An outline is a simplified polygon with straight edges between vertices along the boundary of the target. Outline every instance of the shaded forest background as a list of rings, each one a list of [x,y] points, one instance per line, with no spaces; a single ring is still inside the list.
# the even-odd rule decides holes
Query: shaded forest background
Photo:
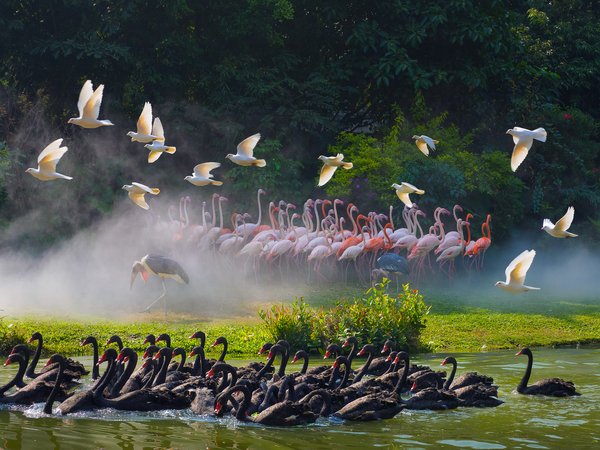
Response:
[[[0,239],[3,247],[43,249],[110,214],[126,197],[120,186],[133,180],[160,187],[165,196],[191,195],[197,205],[216,191],[230,197],[228,209],[255,213],[255,191],[262,186],[271,200],[285,199],[301,205],[307,197],[337,196],[354,201],[365,211],[399,204],[390,185],[405,180],[428,191],[418,204],[426,210],[460,203],[482,220],[487,212],[493,213],[492,232],[501,241],[525,229],[540,228],[543,216],[557,220],[570,204],[576,206],[576,231],[600,240],[600,122],[600,2],[577,0],[451,0],[409,1],[222,0],[218,1],[166,0],[29,1],[5,0],[0,3]],[[147,150],[124,135],[133,128],[145,101],[150,101],[164,125],[168,143],[179,147],[175,156],[165,155],[154,165],[146,164]],[[84,80],[105,85],[101,117],[114,121],[115,127],[87,131],[67,124],[68,118],[77,116],[76,101]],[[62,136],[70,150],[60,164],[60,172],[76,177],[71,183],[41,183],[24,173],[45,145]],[[549,137],[545,144],[537,142],[516,175],[509,170],[513,140],[504,132],[515,125],[530,128],[545,127]],[[258,131],[263,136],[255,155],[268,161],[266,169],[240,169],[224,159],[242,139]],[[343,152],[356,169],[338,172],[325,190],[316,188],[319,166],[318,155]],[[226,183],[222,188],[196,188],[182,181],[196,163],[212,160],[223,162],[214,175]],[[440,140],[439,149],[426,159],[411,141],[412,134],[426,134]],[[166,206],[155,213],[166,217]]]

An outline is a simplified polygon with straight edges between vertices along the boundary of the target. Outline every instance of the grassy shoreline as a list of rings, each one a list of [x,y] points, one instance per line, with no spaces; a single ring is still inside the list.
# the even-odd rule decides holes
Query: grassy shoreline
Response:
[[[432,307],[420,337],[420,352],[471,352],[518,348],[523,346],[540,347],[600,343],[600,298],[580,298],[574,299],[550,298],[546,295],[510,296],[494,293],[484,297],[474,290],[454,291],[452,295],[436,289],[423,289],[424,301]],[[201,330],[207,334],[207,348],[220,335],[226,336],[229,342],[229,354],[234,357],[255,359],[257,350],[270,338],[257,314],[249,315],[246,309],[245,314],[227,318],[221,318],[184,314],[170,314],[168,321],[164,321],[161,314],[121,316],[119,320],[99,319],[86,316],[53,317],[29,315],[0,317],[0,354],[6,354],[15,343],[25,342],[34,331],[43,333],[45,354],[56,352],[72,355],[89,354],[92,349],[79,347],[81,340],[89,335],[95,335],[102,346],[112,334],[120,334],[126,346],[142,351],[144,338],[149,332],[156,335],[166,332],[172,336],[172,345],[189,349],[198,342],[187,339],[194,331]],[[363,296],[363,292],[358,288],[331,286],[310,291],[304,300],[313,307],[332,307],[337,299]],[[206,351],[209,358],[220,354],[221,347]],[[271,303],[286,303],[292,300],[264,302],[261,307]]]
[[[141,352],[144,348],[143,341],[147,334],[170,333],[174,346],[181,346],[189,350],[197,341],[188,339],[195,330],[203,330],[207,335],[207,347],[220,335],[226,336],[229,341],[229,355],[239,358],[256,358],[256,352],[269,338],[261,323],[253,319],[221,320],[210,322],[195,321],[191,318],[169,322],[157,320],[130,323],[107,320],[56,320],[48,317],[28,318],[7,317],[3,319],[3,332],[9,337],[0,342],[0,352],[5,354],[9,347],[17,342],[25,342],[33,332],[40,331],[44,337],[45,354],[57,352],[69,355],[78,355],[90,353],[92,349],[79,347],[81,340],[90,334],[96,336],[101,346],[113,334],[121,335],[125,345]],[[600,313],[553,315],[483,311],[473,311],[461,313],[430,313],[420,339],[422,352],[470,352],[517,348],[523,346],[537,347],[600,343]],[[207,351],[208,356],[213,357],[220,353],[221,347]]]

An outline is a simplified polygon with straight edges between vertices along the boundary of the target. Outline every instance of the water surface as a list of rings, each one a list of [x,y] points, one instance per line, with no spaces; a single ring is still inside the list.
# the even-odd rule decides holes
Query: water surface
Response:
[[[514,391],[524,371],[527,358],[514,356],[515,351],[455,354],[459,362],[458,376],[465,370],[477,371],[493,377],[499,388],[499,395],[506,403],[497,408],[481,409],[461,409],[440,412],[420,411],[407,411],[390,420],[365,423],[353,423],[324,419],[311,426],[284,429],[241,423],[232,418],[218,419],[194,415],[187,411],[168,411],[149,413],[130,413],[107,410],[81,413],[65,417],[53,417],[42,414],[42,404],[18,408],[0,404],[0,448],[12,449],[145,448],[212,448],[265,449],[296,448],[300,449],[365,448],[370,447],[420,449],[456,448],[465,449],[504,449],[591,448],[600,446],[600,349],[547,349],[534,351],[535,360],[532,381],[555,376],[574,381],[582,397],[562,399],[522,396]],[[446,354],[418,355],[414,362],[437,366]],[[14,372],[15,367],[0,368],[0,383],[6,382]]]

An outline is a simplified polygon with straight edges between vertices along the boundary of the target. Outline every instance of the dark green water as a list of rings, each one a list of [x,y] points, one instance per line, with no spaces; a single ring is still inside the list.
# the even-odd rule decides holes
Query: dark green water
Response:
[[[513,392],[525,369],[526,358],[514,356],[515,351],[471,354],[455,354],[459,362],[459,371],[474,370],[493,376],[499,387],[500,396],[506,403],[498,408],[482,409],[461,409],[443,412],[403,412],[391,420],[367,423],[345,423],[332,420],[323,420],[314,425],[289,429],[271,428],[238,422],[234,419],[218,419],[193,415],[188,412],[168,411],[157,413],[125,413],[107,410],[59,418],[43,415],[41,404],[19,409],[0,405],[0,448],[14,449],[143,448],[210,448],[265,449],[294,448],[300,449],[365,448],[408,448],[412,449],[465,448],[489,449],[600,448],[600,349],[573,349],[539,350],[534,352],[535,359],[532,380],[556,376],[574,381],[583,396],[575,398],[559,399],[523,396]],[[414,361],[437,366],[445,355],[421,355]],[[15,369],[1,368],[0,383],[9,379]]]

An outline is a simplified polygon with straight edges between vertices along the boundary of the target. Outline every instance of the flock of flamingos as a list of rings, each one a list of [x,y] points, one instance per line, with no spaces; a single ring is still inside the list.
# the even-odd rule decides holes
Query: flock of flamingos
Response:
[[[296,205],[283,201],[268,203],[269,224],[262,224],[261,195],[266,193],[260,188],[257,193],[257,222],[248,221],[249,214],[232,213],[230,229],[224,226],[222,205],[227,199],[217,194],[212,195],[212,215],[206,211],[206,201],[202,205],[202,224],[190,223],[188,209],[191,199],[186,197],[181,198],[179,220],[173,216],[174,207],[170,211],[171,234],[174,242],[182,242],[184,248],[200,249],[204,255],[243,257],[257,278],[260,264],[287,268],[308,266],[309,272],[314,272],[317,279],[335,275],[339,271],[325,270],[325,266],[345,265],[346,271],[351,265],[360,281],[371,275],[411,274],[415,280],[432,267],[429,258],[433,258],[448,275],[452,276],[456,268],[455,261],[461,257],[469,257],[467,268],[478,269],[482,267],[485,253],[491,244],[490,214],[481,225],[481,237],[472,238],[470,225],[473,215],[469,213],[463,218],[458,217],[464,212],[460,205],[455,205],[452,212],[440,207],[433,213],[434,223],[425,234],[419,219],[427,215],[414,203],[412,209],[405,206],[402,212],[403,226],[396,225],[393,220],[393,205],[388,215],[375,212],[361,214],[357,206],[351,203],[345,206],[343,200],[307,199],[300,212]],[[450,218],[449,224],[444,224],[444,215]]]

